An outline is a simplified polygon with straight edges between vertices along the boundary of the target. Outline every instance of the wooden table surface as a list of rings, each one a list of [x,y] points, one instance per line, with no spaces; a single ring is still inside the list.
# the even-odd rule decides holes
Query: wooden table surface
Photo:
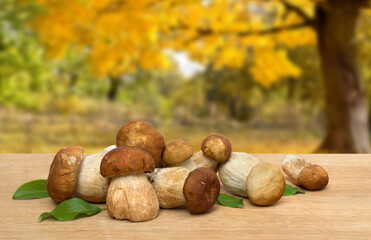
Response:
[[[53,155],[21,154],[0,155],[0,176],[2,181],[0,199],[0,239],[79,239],[83,238],[100,239],[250,239],[371,239],[371,155],[364,154],[354,155],[300,155],[324,167],[330,176],[329,184],[324,190],[284,197],[275,205],[268,207],[259,207],[251,205],[248,199],[244,199],[245,207],[236,209],[216,205],[208,214],[198,215],[192,215],[184,208],[179,209],[161,210],[159,216],[151,221],[140,223],[135,223],[110,219],[106,210],[94,216],[67,222],[61,222],[49,219],[39,223],[37,219],[40,214],[45,211],[51,211],[57,205],[50,199],[12,200],[12,195],[21,184],[36,179],[46,179]],[[279,166],[286,155],[255,154],[262,162],[270,162]]]

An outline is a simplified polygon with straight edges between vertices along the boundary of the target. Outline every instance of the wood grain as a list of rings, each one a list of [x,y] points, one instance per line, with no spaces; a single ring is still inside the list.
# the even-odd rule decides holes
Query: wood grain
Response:
[[[324,190],[297,195],[284,197],[274,206],[266,207],[257,207],[250,204],[248,199],[244,199],[245,207],[238,209],[224,207],[217,205],[209,213],[201,215],[190,215],[186,209],[179,209],[161,210],[159,216],[152,221],[141,223],[131,223],[127,221],[120,221],[109,218],[106,211],[89,218],[81,218],[75,221],[67,222],[60,222],[50,219],[40,223],[36,220],[43,211],[50,211],[56,206],[51,199],[12,200],[12,195],[19,186],[28,181],[38,179],[46,179],[53,155],[45,155],[9,154],[0,156],[0,176],[3,182],[1,186],[0,225],[0,239],[79,239],[83,238],[102,239],[252,239],[371,239],[371,155],[364,154],[354,155],[301,155],[322,166],[328,171],[330,178],[329,184]],[[263,155],[256,155],[262,162],[270,162],[279,166],[286,155]]]

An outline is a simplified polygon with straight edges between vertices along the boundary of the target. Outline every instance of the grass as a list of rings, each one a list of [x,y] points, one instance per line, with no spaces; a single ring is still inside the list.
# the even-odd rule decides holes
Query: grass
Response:
[[[129,113],[122,109],[119,112],[115,107],[109,108],[106,107],[102,110],[84,115],[72,115],[66,116],[47,114],[49,115],[40,115],[14,110],[9,110],[0,109],[0,153],[56,153],[60,148],[70,145],[81,145],[86,149],[86,153],[94,153],[99,151],[107,146],[114,144],[117,130],[125,123],[131,120],[140,119],[149,119],[144,116],[136,116],[135,113]],[[227,122],[218,123],[220,122],[204,121],[200,124],[184,125],[176,124],[169,122],[163,123],[157,119],[150,122],[163,134],[166,140],[177,138],[185,140],[191,143],[195,151],[200,150],[200,146],[203,139],[212,132],[218,132],[227,136],[232,144],[233,151],[240,151],[252,153],[308,153],[312,152],[320,142],[321,136],[312,131],[308,131],[304,129],[260,128],[254,128],[240,124],[231,124]]]

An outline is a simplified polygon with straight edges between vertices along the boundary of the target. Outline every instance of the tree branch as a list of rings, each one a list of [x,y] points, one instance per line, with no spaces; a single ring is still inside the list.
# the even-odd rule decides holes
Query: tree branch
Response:
[[[196,40],[204,36],[211,35],[219,34],[222,35],[233,34],[238,36],[243,37],[254,35],[261,35],[272,34],[281,32],[289,30],[294,30],[306,27],[310,27],[312,26],[312,22],[304,22],[300,23],[286,26],[276,27],[271,28],[262,30],[252,31],[233,32],[231,31],[220,31],[216,32],[211,29],[200,29],[202,28],[197,29],[198,35],[192,38],[187,40],[186,43],[187,44]],[[189,29],[185,26],[183,26],[182,29]]]
[[[295,5],[290,3],[285,0],[281,0],[282,4],[285,6],[288,11],[291,11],[295,13],[300,16],[303,20],[305,22],[313,22],[313,18],[312,20],[302,9]]]

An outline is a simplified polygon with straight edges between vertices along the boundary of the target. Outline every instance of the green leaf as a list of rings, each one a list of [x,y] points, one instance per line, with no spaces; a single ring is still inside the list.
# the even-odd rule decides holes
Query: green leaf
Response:
[[[288,184],[286,184],[285,191],[283,195],[284,196],[288,196],[298,194],[298,193],[305,194],[305,191],[299,189]]]
[[[245,206],[243,203],[243,198],[241,197],[236,197],[232,196],[222,193],[221,192],[218,198],[218,201],[221,205],[229,207],[238,208]]]
[[[73,220],[80,214],[84,214],[90,216],[104,210],[100,208],[81,199],[77,198],[71,198],[59,204],[53,211],[49,212],[45,212],[40,215],[38,219],[40,221],[42,221],[47,218],[52,217],[60,221],[69,221]]]
[[[28,182],[22,185],[17,189],[12,198],[15,199],[37,198],[48,198],[49,196],[47,191],[46,184],[47,180],[43,179],[38,179],[40,180],[36,180]]]

